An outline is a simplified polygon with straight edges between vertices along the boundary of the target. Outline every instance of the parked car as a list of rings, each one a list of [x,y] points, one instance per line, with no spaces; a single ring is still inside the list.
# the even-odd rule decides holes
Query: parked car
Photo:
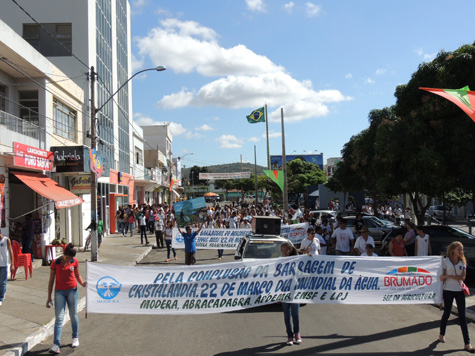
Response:
[[[313,214],[314,218],[318,220],[316,221],[319,223],[321,223],[323,217],[328,217],[328,221],[331,223],[335,222],[336,217],[338,213],[338,212],[331,210],[314,210],[309,212],[312,214]]]
[[[386,223],[374,216],[363,216],[362,218],[365,226],[367,226],[369,230],[369,235],[372,236],[375,242],[381,242],[384,237],[391,231],[397,228],[397,226],[392,224]],[[346,221],[347,227],[351,229],[355,234],[355,226],[356,216],[346,216],[342,218]],[[357,238],[357,236],[354,237]]]
[[[432,205],[434,206],[430,206],[426,213],[427,214],[430,216],[438,218],[443,218],[444,216],[444,211],[445,213],[445,217],[451,217],[452,215],[452,210],[446,206],[440,205]]]
[[[258,259],[276,258],[281,256],[281,245],[285,242],[291,242],[287,238],[276,235],[271,235],[249,234],[242,238],[235,251],[235,260]]]
[[[464,252],[467,259],[467,264],[469,268],[475,269],[475,236],[467,233],[460,229],[451,226],[435,225],[426,225],[422,227],[425,234],[429,235],[433,255],[445,255],[449,244],[454,241],[460,241],[464,246]],[[406,227],[391,231],[383,240],[382,245],[379,255],[383,256],[388,254],[388,247],[389,243],[396,235],[398,231],[404,235],[407,231]]]

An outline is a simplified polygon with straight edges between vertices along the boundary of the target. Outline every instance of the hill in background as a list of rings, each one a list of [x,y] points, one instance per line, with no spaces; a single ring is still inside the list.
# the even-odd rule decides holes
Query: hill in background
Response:
[[[237,163],[224,164],[209,166],[207,167],[209,172],[214,173],[226,173],[247,172],[251,172],[251,174],[254,174],[254,168],[255,170],[254,164],[248,163]],[[257,171],[257,175],[264,175],[263,170],[268,168],[258,165],[256,167]],[[189,176],[189,171],[191,167],[186,167],[182,172],[183,175],[187,177]]]

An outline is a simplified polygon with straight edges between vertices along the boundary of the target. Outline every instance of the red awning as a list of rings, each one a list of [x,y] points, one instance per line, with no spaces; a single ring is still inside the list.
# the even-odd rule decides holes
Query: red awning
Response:
[[[66,208],[84,203],[82,199],[71,192],[62,187],[52,179],[42,174],[38,173],[12,172],[15,176],[37,193],[45,197],[54,201],[56,209]]]

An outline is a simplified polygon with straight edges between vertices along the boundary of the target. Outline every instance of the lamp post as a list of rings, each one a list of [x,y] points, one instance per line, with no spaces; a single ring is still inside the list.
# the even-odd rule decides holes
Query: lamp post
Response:
[[[193,155],[194,153],[195,152],[191,152],[187,153],[181,156],[177,157],[177,161],[181,163],[181,161],[182,159],[188,155]],[[184,189],[185,197],[186,195],[186,186],[184,181],[184,177],[181,177]],[[181,164],[180,165],[180,171],[181,169]],[[178,171],[177,172],[178,174]]]
[[[91,150],[96,149],[96,114],[101,111],[108,102],[131,80],[137,75],[147,71],[162,71],[166,70],[166,67],[162,66],[142,70],[134,74],[121,85],[99,108],[95,109],[95,80],[96,74],[94,70],[94,66],[91,66],[90,73],[91,111],[90,109],[91,117]],[[91,261],[98,261],[98,247],[97,224],[97,186],[96,175],[91,168],[91,222],[93,219],[96,223],[91,226]]]

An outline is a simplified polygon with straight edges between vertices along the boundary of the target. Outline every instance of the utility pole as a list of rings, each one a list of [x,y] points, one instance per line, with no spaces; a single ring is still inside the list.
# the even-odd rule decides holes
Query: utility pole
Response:
[[[96,223],[91,225],[91,261],[93,262],[98,260],[98,249],[97,226],[97,187],[96,176],[95,172],[91,168],[91,222],[93,221]],[[90,78],[90,82],[91,118],[91,150],[96,148],[96,121],[95,94],[95,75],[94,66],[91,66]]]

